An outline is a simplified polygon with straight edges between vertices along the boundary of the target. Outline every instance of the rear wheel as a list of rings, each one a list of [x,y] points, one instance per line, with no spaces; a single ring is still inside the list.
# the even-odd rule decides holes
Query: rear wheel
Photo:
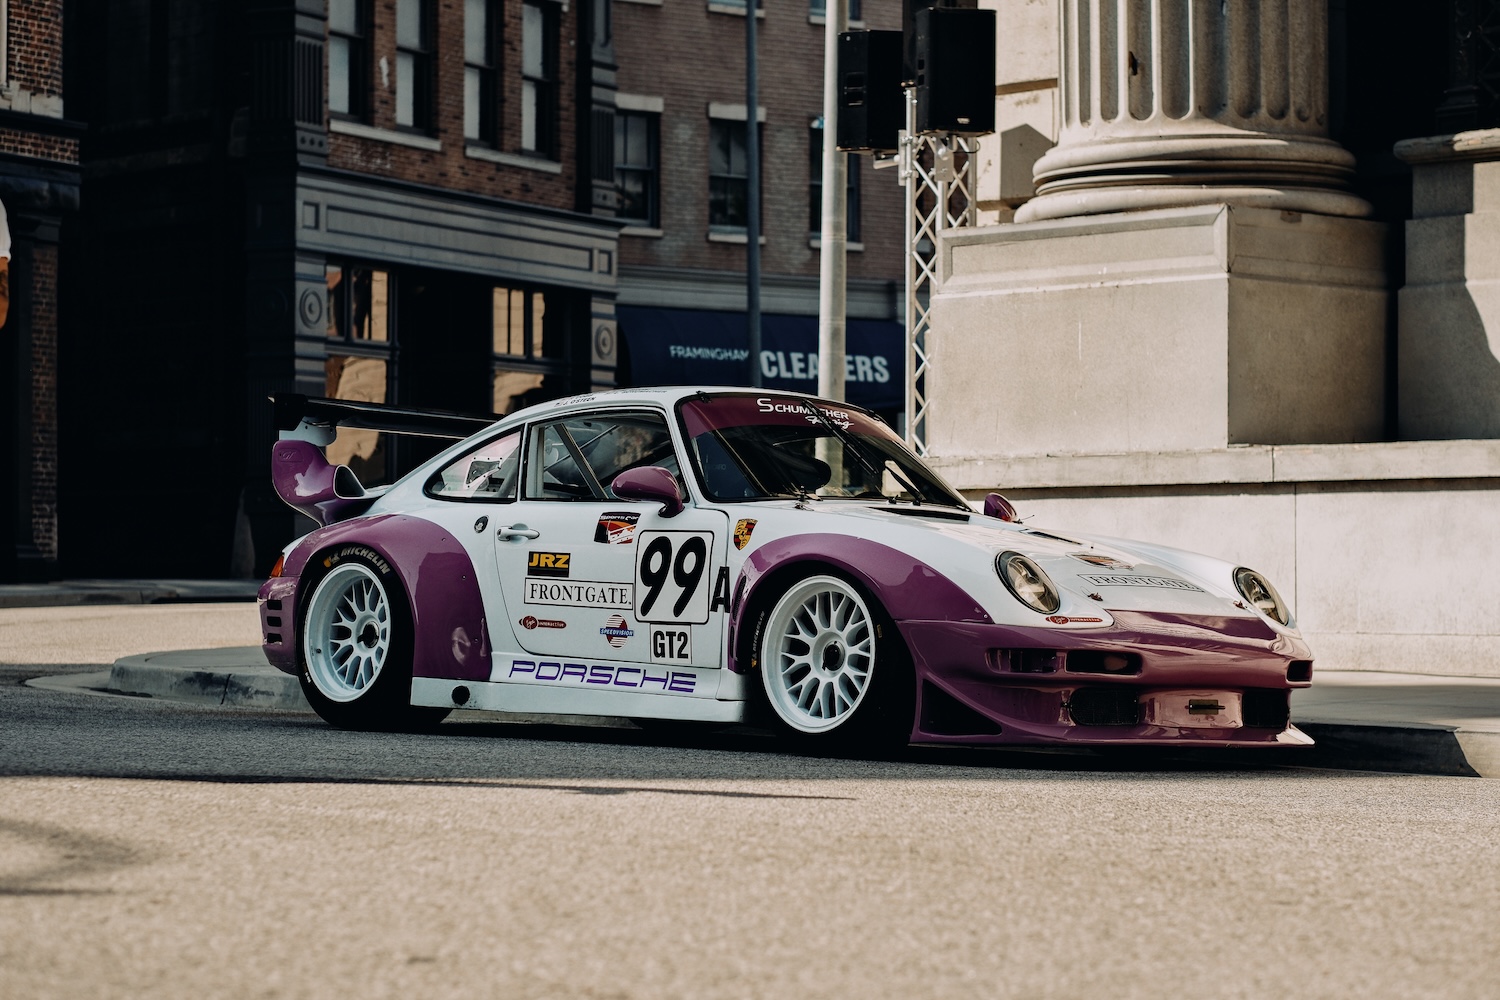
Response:
[[[786,590],[765,615],[758,633],[758,656],[766,699],[777,720],[796,735],[822,743],[901,745],[909,738],[913,715],[912,678],[904,648],[884,610],[850,581],[830,574],[803,578]]]
[[[399,581],[388,563],[360,545],[337,550],[329,559],[330,570],[317,582],[307,602],[303,618],[301,687],[310,705],[323,719],[340,728],[362,730],[421,729],[438,724],[449,712],[443,709],[415,708],[410,705],[412,638],[411,613]]]

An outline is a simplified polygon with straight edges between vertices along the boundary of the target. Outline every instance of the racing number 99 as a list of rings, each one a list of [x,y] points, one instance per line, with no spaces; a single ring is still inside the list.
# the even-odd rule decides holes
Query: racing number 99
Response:
[[[640,621],[659,622],[706,622],[708,617],[708,589],[705,585],[712,534],[707,532],[645,532],[636,540],[639,546],[635,590],[635,615]]]

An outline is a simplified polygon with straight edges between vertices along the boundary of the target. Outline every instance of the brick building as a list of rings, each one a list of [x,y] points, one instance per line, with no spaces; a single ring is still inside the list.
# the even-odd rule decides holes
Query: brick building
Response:
[[[264,572],[296,529],[292,515],[270,492],[266,460],[275,434],[267,394],[283,391],[484,413],[613,382],[617,230],[609,140],[614,70],[605,0],[76,0],[81,103],[89,123],[80,264],[88,282],[66,355],[63,487],[64,571],[70,575],[245,575]],[[334,449],[370,482],[382,482],[422,457],[419,446],[350,433]],[[99,485],[111,484],[107,518],[97,508]]]
[[[65,116],[63,97],[63,5],[61,0],[0,0],[0,198],[7,212],[12,239],[9,317],[0,332],[0,527],[0,580],[48,579],[58,571],[58,338],[61,280],[60,237],[76,212],[79,199],[79,143],[83,126]]]
[[[619,316],[626,354],[620,376],[641,385],[656,382],[742,382],[746,379],[745,345],[745,5],[743,0],[618,0],[614,7],[615,45],[619,61],[615,152],[621,197]],[[763,376],[769,385],[816,391],[824,24],[822,0],[761,0],[759,28],[759,110],[762,162]],[[893,414],[901,406],[904,198],[894,169],[876,170],[869,156],[851,156],[848,274],[848,398]],[[901,5],[882,0],[851,4],[852,27],[900,29]]]

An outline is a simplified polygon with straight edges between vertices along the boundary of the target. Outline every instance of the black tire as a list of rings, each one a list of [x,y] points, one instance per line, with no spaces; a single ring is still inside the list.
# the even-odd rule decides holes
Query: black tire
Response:
[[[891,619],[877,600],[854,581],[832,573],[816,573],[791,582],[763,604],[755,620],[753,650],[760,677],[761,709],[773,726],[806,746],[844,750],[885,751],[905,746],[909,741],[915,714],[915,683],[909,655]]]
[[[432,729],[448,715],[449,709],[415,707],[410,704],[412,670],[413,626],[409,601],[395,571],[380,554],[363,545],[345,545],[323,556],[323,571],[308,590],[302,606],[299,679],[307,701],[318,715],[336,728],[366,731],[418,731]]]

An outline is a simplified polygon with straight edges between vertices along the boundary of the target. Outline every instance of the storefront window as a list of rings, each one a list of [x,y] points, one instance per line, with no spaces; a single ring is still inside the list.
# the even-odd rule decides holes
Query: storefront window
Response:
[[[390,401],[391,367],[390,272],[361,266],[330,264],[324,269],[329,301],[327,333],[329,340],[325,368],[325,394],[328,398],[385,404]],[[365,485],[389,482],[391,469],[387,436],[375,431],[343,427],[325,453],[331,463],[348,465]]]

